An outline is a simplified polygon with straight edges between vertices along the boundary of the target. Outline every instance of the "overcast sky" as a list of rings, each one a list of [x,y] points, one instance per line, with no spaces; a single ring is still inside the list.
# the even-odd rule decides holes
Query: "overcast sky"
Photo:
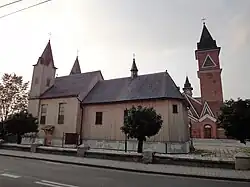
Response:
[[[199,82],[197,75],[197,62],[194,55],[196,44],[200,38],[202,27],[202,17],[206,18],[206,24],[213,38],[217,40],[217,45],[221,47],[220,61],[223,69],[222,75],[224,99],[241,97],[250,99],[250,0],[244,0],[158,0],[53,0],[53,1],[32,9],[0,19],[0,73],[16,73],[23,76],[25,80],[30,81],[32,76],[33,66],[37,61],[49,39],[49,33],[52,33],[51,42],[55,64],[58,76],[67,75],[70,71],[79,49],[79,59],[82,72],[101,70],[105,79],[129,76],[132,63],[132,54],[136,52],[136,61],[140,74],[168,71],[178,86],[183,87],[185,76],[188,75],[194,88],[194,95],[200,95]],[[43,0],[26,0],[18,4],[0,9],[0,16],[36,3]],[[0,5],[13,1],[11,0],[1,0]]]

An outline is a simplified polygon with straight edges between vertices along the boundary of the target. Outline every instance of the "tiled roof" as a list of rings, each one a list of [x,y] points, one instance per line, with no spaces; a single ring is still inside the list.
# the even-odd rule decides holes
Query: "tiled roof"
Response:
[[[177,99],[184,99],[183,95],[180,92],[178,88],[170,76],[167,72],[162,72],[160,73],[141,75],[135,78],[128,77],[116,79],[99,81],[96,85],[87,96],[82,103],[88,104],[93,103],[104,103],[124,101],[138,100],[151,99],[170,98]]]
[[[70,96],[77,96],[82,100],[88,93],[92,88],[91,85],[101,73],[100,71],[93,71],[95,72],[90,72],[79,74],[73,74],[68,76],[58,77],[55,80],[55,84],[39,97],[42,99],[49,98],[69,97]]]

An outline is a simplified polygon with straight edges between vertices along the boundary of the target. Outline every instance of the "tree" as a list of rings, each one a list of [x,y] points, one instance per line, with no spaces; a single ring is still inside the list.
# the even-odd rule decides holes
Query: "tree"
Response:
[[[37,133],[38,131],[38,122],[37,118],[33,117],[31,113],[30,115],[26,110],[21,111],[21,112],[10,115],[4,123],[5,130],[9,133],[16,135],[17,135],[17,143],[20,144],[21,142],[21,137],[26,133],[34,132]]]
[[[141,153],[143,149],[143,142],[146,141],[147,136],[148,138],[157,134],[161,128],[163,121],[161,117],[161,115],[157,114],[155,110],[152,108],[150,108],[139,106],[137,108],[133,106],[130,110],[126,110],[125,120],[124,118],[124,124],[121,128],[122,132],[129,138],[136,138],[138,141],[138,153]]]
[[[246,140],[250,138],[250,100],[245,100],[239,99],[235,102],[232,98],[231,100],[226,101],[222,107],[221,108],[221,113],[218,117],[218,119],[217,124],[221,127],[225,129],[225,134],[226,136],[230,136],[237,139],[238,140],[242,143],[246,144]]]
[[[2,117],[4,121],[5,120],[6,120],[8,116],[21,111],[27,108],[28,100],[28,90],[27,92],[29,82],[24,82],[22,76],[18,76],[15,74],[9,74],[5,73],[2,77],[2,79],[0,83],[0,117]]]

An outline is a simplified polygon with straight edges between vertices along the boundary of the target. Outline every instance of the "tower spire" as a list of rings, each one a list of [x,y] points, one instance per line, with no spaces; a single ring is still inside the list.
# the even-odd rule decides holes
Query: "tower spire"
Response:
[[[200,40],[197,44],[197,49],[200,50],[216,49],[218,48],[216,42],[216,40],[214,40],[209,31],[207,28],[205,21],[205,18],[202,19],[203,23],[203,27],[202,32],[200,39]]]
[[[135,53],[133,53],[133,61],[132,66],[130,72],[131,70],[131,78],[134,78],[138,76],[138,71],[135,61]]]
[[[37,64],[39,64],[39,63],[47,66],[51,64],[55,69],[56,67],[55,68],[54,63],[52,51],[51,44],[50,40],[49,40],[42,54],[39,58]]]
[[[192,91],[193,89],[190,82],[189,81],[188,76],[186,76],[186,80],[185,81],[183,90],[185,94],[186,94],[190,96],[192,96]]]
[[[81,74],[81,70],[78,58],[78,54],[77,53],[76,59],[70,73],[70,75],[75,74]]]

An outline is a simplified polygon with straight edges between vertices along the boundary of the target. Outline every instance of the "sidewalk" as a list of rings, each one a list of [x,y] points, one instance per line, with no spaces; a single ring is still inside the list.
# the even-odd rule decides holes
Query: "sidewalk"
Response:
[[[66,156],[47,154],[34,153],[18,151],[6,150],[0,149],[0,156],[9,156],[22,158],[42,160],[47,161],[58,162],[68,164],[96,167],[100,168],[113,169],[134,172],[146,173],[155,174],[170,175],[181,176],[202,178],[213,179],[225,180],[244,181],[250,182],[250,171],[241,171],[226,169],[194,167],[180,166],[172,165],[148,164],[148,165],[140,163],[127,162],[99,159],[84,158],[71,156]]]

